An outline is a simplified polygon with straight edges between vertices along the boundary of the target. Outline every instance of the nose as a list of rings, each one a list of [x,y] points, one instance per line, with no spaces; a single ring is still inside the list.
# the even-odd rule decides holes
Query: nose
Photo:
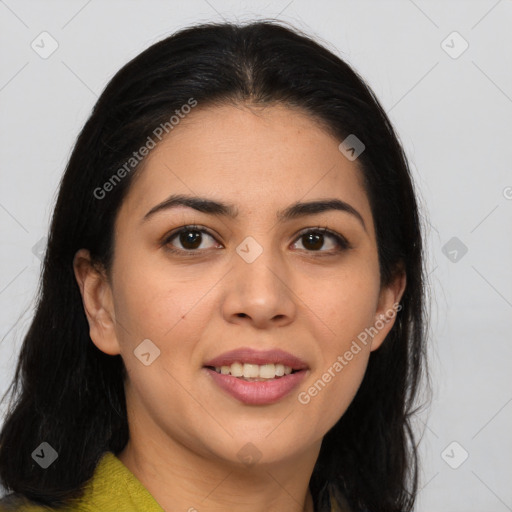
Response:
[[[264,249],[254,262],[235,253],[231,263],[233,267],[226,277],[225,283],[226,289],[222,309],[226,321],[233,323],[248,323],[259,329],[263,329],[276,326],[283,327],[294,321],[296,315],[298,298],[293,291],[293,274],[282,258],[270,249]]]

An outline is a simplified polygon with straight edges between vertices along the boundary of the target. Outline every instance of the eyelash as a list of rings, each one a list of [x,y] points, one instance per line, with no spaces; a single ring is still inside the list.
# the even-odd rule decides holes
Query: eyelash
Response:
[[[216,237],[206,229],[196,225],[186,225],[175,230],[163,239],[162,246],[165,246],[167,251],[181,255],[194,257],[199,255],[203,252],[207,251],[207,249],[181,249],[169,246],[169,245],[172,240],[183,232],[195,231],[206,234],[214,239]],[[298,241],[304,236],[310,233],[321,234],[327,235],[333,238],[340,248],[335,253],[328,251],[316,251],[304,249],[308,252],[314,253],[318,256],[332,256],[337,254],[352,247],[345,237],[325,227],[316,227],[314,228],[308,228],[300,232],[299,233],[294,243]]]

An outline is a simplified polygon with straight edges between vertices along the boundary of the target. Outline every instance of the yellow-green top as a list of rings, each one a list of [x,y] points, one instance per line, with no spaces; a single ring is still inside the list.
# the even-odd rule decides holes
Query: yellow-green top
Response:
[[[106,452],[97,465],[92,479],[86,485],[84,494],[75,507],[68,509],[56,509],[46,506],[36,505],[22,498],[17,498],[12,505],[7,499],[0,500],[0,512],[38,512],[58,510],[73,512],[164,512],[164,511],[149,492],[128,468],[111,452]],[[7,500],[7,504],[2,503]]]

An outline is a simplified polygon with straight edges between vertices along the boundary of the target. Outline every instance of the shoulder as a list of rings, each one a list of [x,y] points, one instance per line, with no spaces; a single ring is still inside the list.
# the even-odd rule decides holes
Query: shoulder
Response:
[[[0,499],[0,512],[126,512],[131,511],[160,512],[164,511],[149,492],[136,477],[113,452],[108,451],[103,453],[97,464],[93,477],[84,484],[82,497],[68,501],[68,506],[60,507],[53,507],[36,503],[18,493],[13,493]]]
[[[67,505],[50,505],[41,503],[30,499],[20,492],[12,492],[0,498],[0,512],[100,512],[101,509],[96,508],[94,503],[90,503],[86,491],[81,498],[68,500]],[[95,471],[92,481],[97,480],[98,476],[98,469],[103,467],[103,474],[111,464],[106,464],[114,456],[109,452],[105,452],[100,458]],[[88,489],[89,481],[84,484],[85,489]]]

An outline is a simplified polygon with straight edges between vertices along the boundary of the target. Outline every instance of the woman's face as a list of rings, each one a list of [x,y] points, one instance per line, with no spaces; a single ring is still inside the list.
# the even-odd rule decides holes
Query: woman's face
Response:
[[[307,115],[280,105],[258,110],[228,106],[201,109],[199,104],[148,156],[144,168],[132,185],[116,218],[114,258],[110,283],[99,294],[104,313],[88,314],[93,342],[107,354],[121,354],[128,373],[126,391],[131,433],[147,436],[147,442],[162,447],[169,441],[205,457],[243,464],[250,460],[273,463],[309,450],[318,450],[322,438],[343,414],[354,397],[364,375],[370,351],[378,348],[394,321],[383,321],[381,315],[388,315],[404,289],[403,277],[381,289],[374,223],[357,162],[348,160],[338,148],[341,141],[330,136]],[[230,359],[248,366],[230,366],[229,372],[245,371],[270,380],[252,381],[225,374],[228,363],[220,374],[206,365],[214,359],[239,348],[242,352]],[[204,211],[177,204],[165,208],[165,202],[173,195],[200,198],[225,205]],[[302,361],[288,365],[302,371],[271,379],[275,372],[282,375],[286,357],[260,352],[281,350]],[[338,207],[297,208],[295,204],[337,201]],[[187,224],[197,226],[180,233],[174,234]],[[253,366],[255,362],[275,364],[271,366]],[[317,232],[324,227],[334,234]]]

